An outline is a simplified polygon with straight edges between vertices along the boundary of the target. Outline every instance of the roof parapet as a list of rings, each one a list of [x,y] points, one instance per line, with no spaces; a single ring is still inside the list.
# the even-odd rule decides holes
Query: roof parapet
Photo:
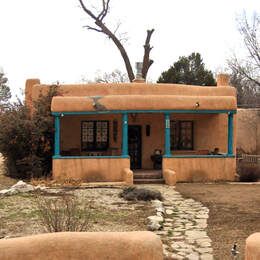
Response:
[[[229,85],[230,79],[230,75],[228,74],[220,73],[222,74],[218,74],[217,77],[217,87],[226,87],[231,85]]]

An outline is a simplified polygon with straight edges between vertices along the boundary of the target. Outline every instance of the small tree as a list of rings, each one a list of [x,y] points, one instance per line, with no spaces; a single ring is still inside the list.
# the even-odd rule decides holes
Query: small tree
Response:
[[[117,69],[116,69],[110,73],[105,73],[101,75],[97,75],[97,76],[94,81],[98,83],[116,83],[129,82],[129,80],[127,74],[126,74],[121,71]]]
[[[216,85],[216,82],[211,71],[205,69],[205,65],[199,53],[193,53],[187,57],[183,56],[179,57],[179,60],[172,65],[167,71],[162,72],[162,73],[158,80],[158,83],[175,83],[192,85],[211,86]]]
[[[0,151],[6,159],[7,174],[13,177],[25,178],[47,176],[51,171],[53,147],[53,137],[54,133],[53,120],[50,109],[51,100],[53,96],[57,95],[56,86],[52,86],[47,95],[40,97],[38,101],[34,104],[35,110],[32,117],[26,106],[20,101],[9,105],[0,115]]]

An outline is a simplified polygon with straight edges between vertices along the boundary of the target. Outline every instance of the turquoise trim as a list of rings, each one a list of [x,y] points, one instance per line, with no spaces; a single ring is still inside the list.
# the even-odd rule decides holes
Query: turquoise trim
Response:
[[[167,156],[171,155],[171,148],[170,131],[170,115],[169,113],[165,113],[165,156]]]
[[[119,114],[138,113],[182,113],[201,114],[213,114],[226,113],[230,113],[235,114],[236,112],[236,110],[108,110],[106,111],[88,111],[62,112],[52,112],[52,115],[56,116],[57,115],[61,116],[70,115],[84,115],[103,114]]]
[[[235,158],[235,155],[233,154],[225,154],[221,155],[164,155],[163,158]]]
[[[128,160],[129,156],[62,156],[58,155],[60,156],[54,156],[51,158],[56,159],[122,159],[127,158]]]
[[[126,113],[125,112],[122,116],[122,156],[128,156],[128,114]]]
[[[55,142],[54,147],[54,154],[55,156],[59,156],[60,154],[60,117],[57,115],[55,115],[55,135],[54,144]]]
[[[234,114],[230,113],[228,115],[228,154],[231,155],[233,154],[233,115]]]

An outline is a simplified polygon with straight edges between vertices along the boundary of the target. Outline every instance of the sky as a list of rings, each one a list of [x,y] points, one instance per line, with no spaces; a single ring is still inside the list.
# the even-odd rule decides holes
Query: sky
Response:
[[[102,34],[85,29],[84,25],[93,25],[93,21],[81,10],[78,0],[0,0],[0,64],[9,80],[9,84],[13,94],[19,96],[27,78],[39,78],[42,83],[79,83],[83,78],[92,80],[98,74],[105,72],[110,72],[117,68],[125,72],[124,64],[119,52],[112,42]],[[105,21],[109,28],[113,29],[120,22],[119,32],[126,33],[128,40],[124,44],[134,69],[136,61],[142,61],[143,55],[143,47],[147,29],[155,28],[151,41],[153,47],[150,57],[155,61],[148,73],[148,79],[156,82],[162,71],[166,70],[181,56],[186,56],[194,52],[200,52],[207,68],[215,72],[223,71],[226,66],[226,59],[231,56],[232,52],[242,53],[241,39],[237,30],[236,17],[244,11],[250,16],[254,11],[260,12],[260,0],[195,0],[141,0],[111,0],[110,11]],[[85,2],[87,6],[100,6],[102,0],[89,0]]]

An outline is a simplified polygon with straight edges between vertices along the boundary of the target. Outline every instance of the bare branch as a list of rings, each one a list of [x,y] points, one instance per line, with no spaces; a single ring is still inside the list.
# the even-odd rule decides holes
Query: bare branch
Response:
[[[144,47],[143,65],[142,72],[142,76],[145,80],[146,79],[148,71],[150,67],[153,63],[153,60],[150,59],[150,51],[152,50],[152,46],[151,48],[150,43],[151,37],[154,31],[154,29],[150,30],[147,30],[147,35]]]
[[[96,20],[98,18],[88,9],[87,9],[82,0],[79,0],[80,4],[82,8],[92,19]]]
[[[86,25],[87,26],[83,26],[83,27],[88,29],[89,30],[93,30],[97,32],[101,32],[102,34],[102,30],[98,29],[97,28]]]

